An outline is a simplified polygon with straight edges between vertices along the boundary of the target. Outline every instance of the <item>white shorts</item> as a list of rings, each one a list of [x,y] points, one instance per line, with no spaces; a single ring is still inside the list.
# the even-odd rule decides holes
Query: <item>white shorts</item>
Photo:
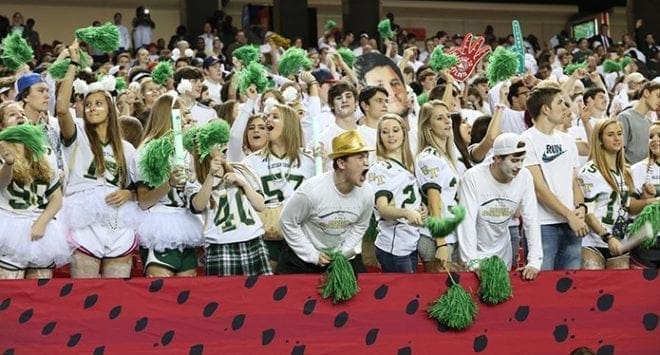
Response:
[[[70,236],[70,242],[78,249],[86,254],[93,256],[99,259],[121,257],[129,254],[137,247],[137,239],[133,228],[122,228],[115,230],[109,228],[103,225],[94,224],[83,228],[71,230]]]

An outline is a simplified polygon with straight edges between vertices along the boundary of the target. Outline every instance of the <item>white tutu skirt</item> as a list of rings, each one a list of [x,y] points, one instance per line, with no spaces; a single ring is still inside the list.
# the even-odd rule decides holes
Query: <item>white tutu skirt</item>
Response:
[[[66,227],[71,230],[81,229],[94,224],[100,224],[113,230],[130,229],[135,229],[141,219],[143,212],[139,207],[135,201],[128,201],[117,208],[106,204],[105,197],[118,189],[116,187],[106,186],[83,191],[65,197],[63,201],[63,206],[60,214]]]
[[[142,220],[137,229],[138,239],[142,247],[153,249],[158,252],[162,252],[166,249],[180,249],[199,246],[203,244],[203,239],[202,224],[199,218],[184,208],[170,208],[166,211],[159,209],[156,211],[149,210],[144,213]]]
[[[38,216],[25,216],[11,213],[4,211],[0,211],[0,253],[5,255],[14,262],[23,267],[46,267],[50,266],[54,263],[58,266],[67,265],[73,250],[69,245],[66,239],[65,230],[62,224],[59,220],[53,220],[49,221],[46,227],[44,236],[37,240],[31,240],[31,229],[34,222]]]

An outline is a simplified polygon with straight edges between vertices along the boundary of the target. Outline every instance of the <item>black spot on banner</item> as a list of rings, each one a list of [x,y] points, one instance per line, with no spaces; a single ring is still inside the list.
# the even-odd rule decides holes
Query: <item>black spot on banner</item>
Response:
[[[41,334],[45,336],[48,335],[53,332],[58,322],[52,321],[48,323],[42,328],[42,330]]]
[[[653,313],[647,313],[643,315],[643,320],[644,328],[648,331],[652,331],[657,328],[658,322],[658,315]]]
[[[81,338],[81,334],[80,333],[76,333],[76,334],[71,335],[67,343],[67,346],[70,347],[74,347],[77,345]]]
[[[190,291],[188,290],[187,290],[180,292],[177,298],[177,303],[179,304],[183,304],[188,300],[190,293]]]
[[[1,304],[0,302],[0,311],[3,311],[9,307],[11,303],[11,298],[5,298]]]
[[[116,305],[118,306],[113,307],[109,313],[108,317],[109,317],[110,320],[117,318],[120,315],[122,308],[120,305]]]
[[[303,355],[305,351],[305,345],[296,345],[292,350],[291,355]]]
[[[445,281],[445,285],[448,287],[451,287],[454,283],[460,284],[460,274],[459,274],[455,272],[451,272],[450,275],[447,276]],[[453,282],[452,280],[453,277]]]
[[[144,318],[140,318],[136,323],[134,328],[135,332],[139,332],[143,330],[147,327],[148,323],[148,317],[142,317]]]
[[[246,317],[245,314],[239,314],[234,317],[232,321],[232,330],[236,331],[236,330],[240,329],[243,325]]]
[[[656,278],[658,274],[658,269],[656,268],[652,268],[654,269],[644,269],[643,272],[643,277],[647,280],[651,281],[655,279]]]
[[[303,313],[304,315],[308,315],[312,314],[315,308],[316,304],[316,300],[314,299],[310,299],[305,302],[303,309]]]
[[[365,342],[367,346],[373,345],[376,342],[379,331],[379,329],[377,328],[371,328],[367,333],[365,338]]]
[[[374,293],[374,298],[378,300],[382,299],[386,297],[388,292],[388,286],[384,284],[383,284],[377,288]]]
[[[288,291],[288,289],[286,285],[285,285],[276,289],[273,294],[273,298],[275,301],[279,301],[283,299],[286,295]]]
[[[97,294],[93,294],[88,296],[87,296],[84,302],[84,309],[87,309],[95,305],[98,299],[98,295]]]
[[[64,297],[70,294],[73,289],[73,284],[71,283],[67,283],[61,288],[60,293],[60,297]]]
[[[274,338],[275,334],[275,330],[272,328],[268,329],[267,329],[262,332],[262,345],[264,346],[270,344]]]
[[[174,337],[175,333],[173,330],[167,330],[169,331],[165,332],[161,338],[161,342],[163,346],[166,346],[170,344]]]
[[[412,353],[412,349],[408,346],[403,348],[398,349],[397,355],[411,355]]]
[[[438,322],[437,330],[442,333],[449,331],[449,328],[445,325],[441,323]]]
[[[596,354],[599,355],[613,355],[615,352],[614,353],[615,347],[612,345],[603,345],[597,350]]]
[[[219,305],[217,302],[209,302],[205,307],[203,311],[203,316],[206,317],[210,317],[217,309]]]
[[[103,355],[105,352],[105,346],[98,346],[98,347],[94,349],[93,355]]]
[[[604,294],[599,297],[597,301],[597,308],[601,311],[607,311],[612,307],[614,300],[614,296],[610,294]]]
[[[473,344],[473,350],[476,352],[480,352],[487,348],[488,343],[488,339],[486,335],[485,334],[477,337],[475,337]]]
[[[38,279],[37,281],[37,285],[40,287],[44,286],[49,283],[50,279]]]
[[[335,318],[334,322],[334,326],[338,328],[342,327],[347,323],[349,316],[350,315],[346,312],[340,312]]]
[[[407,304],[405,312],[409,315],[412,315],[416,313],[419,307],[419,302],[417,299],[413,299]]]
[[[562,342],[566,340],[568,336],[569,329],[567,325],[562,324],[555,327],[553,334],[556,342]]]
[[[163,279],[157,279],[152,281],[149,288],[149,292],[153,293],[158,292],[160,291],[163,286],[164,282]]]
[[[563,277],[557,281],[556,288],[557,292],[562,293],[568,291],[571,287],[573,283],[572,279],[568,277]]]
[[[18,322],[21,324],[28,322],[31,319],[33,315],[33,309],[31,308],[27,310],[21,313],[21,314],[19,317]]]
[[[519,306],[516,311],[514,317],[517,321],[522,322],[526,320],[528,316],[530,311],[529,306]]]
[[[245,282],[244,287],[249,289],[251,288],[257,283],[258,279],[258,275],[254,275],[256,276],[250,276],[246,278]]]
[[[203,344],[197,344],[195,345],[190,347],[189,354],[190,355],[202,355],[203,353],[204,348]]]
[[[3,353],[3,355],[13,355],[15,354],[15,350],[12,348],[8,348],[10,349],[6,349]]]

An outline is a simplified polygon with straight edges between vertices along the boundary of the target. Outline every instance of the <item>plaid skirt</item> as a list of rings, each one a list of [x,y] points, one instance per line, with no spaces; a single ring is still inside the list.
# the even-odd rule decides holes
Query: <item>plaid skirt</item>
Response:
[[[240,275],[250,276],[263,275],[272,275],[265,245],[261,237],[258,237],[251,240],[240,242],[225,244],[210,244],[205,248],[206,252],[205,273],[208,276],[215,275],[219,276]]]

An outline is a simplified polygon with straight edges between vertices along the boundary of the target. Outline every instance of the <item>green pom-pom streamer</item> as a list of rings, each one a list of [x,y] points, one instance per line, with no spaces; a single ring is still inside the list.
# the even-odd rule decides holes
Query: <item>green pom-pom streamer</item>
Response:
[[[444,237],[448,235],[453,232],[462,221],[465,216],[465,209],[462,205],[458,205],[454,207],[450,207],[450,210],[454,216],[445,218],[432,217],[428,217],[425,221],[425,225],[429,230],[433,237]]]
[[[183,134],[182,140],[183,142],[184,149],[188,150],[187,151],[192,153],[193,150],[195,146],[196,139],[196,135],[200,127],[201,126],[193,126],[186,130]]]
[[[312,61],[307,56],[305,50],[295,47],[291,47],[284,52],[280,58],[278,69],[281,76],[288,77],[297,73],[304,69],[310,69],[312,66]]]
[[[458,57],[454,54],[447,54],[442,50],[441,46],[436,46],[432,53],[430,58],[429,65],[434,71],[438,72],[452,67],[459,63]]]
[[[632,57],[628,56],[624,56],[621,62],[621,66],[623,70],[627,65],[633,63],[633,61]]]
[[[166,182],[169,178],[172,167],[172,159],[174,152],[174,146],[172,134],[167,134],[159,138],[150,141],[145,145],[139,161],[138,168],[141,175],[146,183],[153,187],[159,186]]]
[[[347,48],[343,48],[338,49],[338,52],[344,62],[350,67],[352,67],[354,62],[356,58],[355,53],[351,50]]]
[[[240,70],[238,74],[238,86],[240,93],[245,93],[248,87],[253,84],[256,86],[257,92],[261,93],[265,90],[270,86],[270,82],[268,78],[264,72],[264,68],[261,64],[255,63],[251,63],[246,67]]]
[[[518,55],[512,51],[508,50],[503,47],[498,47],[489,57],[489,63],[486,69],[486,76],[491,87],[500,82],[507,80],[513,76],[516,75],[518,67]]]
[[[423,93],[417,97],[417,101],[420,106],[421,106],[427,102],[428,102],[428,92],[424,92],[426,93]]]
[[[383,38],[391,39],[395,36],[391,28],[390,21],[389,19],[385,19],[383,20],[382,20],[378,23],[377,28],[379,35]]]
[[[581,69],[586,69],[588,65],[586,61],[583,61],[579,63],[574,63],[567,65],[564,69],[564,73],[569,76],[571,76],[576,70]]]
[[[237,58],[245,67],[252,63],[258,62],[260,57],[259,48],[255,46],[251,45],[245,45],[236,49],[232,52],[232,56]]]
[[[120,93],[124,92],[127,88],[128,86],[124,78],[122,77],[118,77],[114,80],[116,80],[115,85],[115,90],[119,93]]]
[[[195,137],[197,144],[198,151],[200,155],[200,160],[204,160],[206,156],[208,156],[213,148],[218,145],[225,145],[229,140],[230,130],[229,126],[225,121],[217,120],[208,123],[197,130]]]
[[[2,41],[2,45],[3,51],[0,58],[4,64],[9,70],[14,71],[18,70],[25,63],[32,61],[33,57],[33,51],[31,47],[18,31],[14,31]]]
[[[618,62],[610,59],[603,61],[603,71],[606,73],[611,73],[618,72],[622,71],[623,67],[622,67],[621,63]]]
[[[81,68],[88,68],[92,66],[93,60],[86,52],[81,50],[80,52],[79,50],[80,62],[80,64],[79,62]]]
[[[479,292],[480,298],[484,303],[491,304],[498,304],[503,302],[512,297],[512,289],[509,274],[505,262],[497,255],[481,260],[479,265],[480,285]]]
[[[151,73],[151,75],[153,82],[159,85],[165,85],[165,84],[169,78],[173,77],[174,72],[172,64],[168,61],[163,61],[158,63]]]
[[[327,20],[325,24],[324,29],[326,32],[330,31],[335,28],[337,28],[337,24],[334,20],[330,19],[331,20]]]
[[[357,284],[357,280],[350,263],[346,257],[340,253],[336,252],[329,252],[328,255],[331,260],[331,262],[327,269],[324,282],[321,286],[320,294],[325,299],[332,297],[334,303],[339,303],[350,299],[359,292],[359,288]]]
[[[660,232],[660,202],[656,202],[646,206],[639,215],[636,216],[633,223],[628,226],[628,233],[632,235],[636,234],[646,223],[650,223],[652,228],[652,234],[649,238],[645,238],[641,244],[641,248],[648,249],[656,245],[658,235]]]
[[[51,76],[54,80],[59,80],[63,79],[67,72],[70,64],[70,59],[66,58],[61,60],[56,61],[48,67],[48,71]]]
[[[474,321],[478,313],[478,309],[476,304],[470,294],[458,284],[454,283],[440,298],[433,302],[427,310],[429,317],[435,319],[441,324],[451,329],[458,330],[462,330],[468,328]]]
[[[119,48],[120,40],[120,36],[118,28],[113,23],[108,22],[102,26],[92,26],[75,30],[75,36],[80,40],[88,44],[94,48],[104,52],[114,52]]]
[[[38,160],[47,152],[47,143],[44,134],[43,126],[39,125],[25,124],[12,126],[0,131],[0,141],[4,141],[12,143],[19,143],[24,145],[31,153],[34,161]]]

